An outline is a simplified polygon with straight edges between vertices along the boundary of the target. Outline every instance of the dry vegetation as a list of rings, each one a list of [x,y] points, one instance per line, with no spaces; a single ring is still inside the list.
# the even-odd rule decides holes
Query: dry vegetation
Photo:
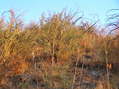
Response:
[[[119,68],[119,40],[118,35],[119,37],[118,27],[116,34],[112,35],[105,35],[101,32],[97,32],[98,28],[96,28],[95,24],[83,23],[82,22],[77,26],[76,23],[80,17],[76,19],[74,15],[67,14],[66,12],[63,12],[55,14],[50,17],[46,17],[42,16],[40,23],[38,24],[33,23],[27,26],[22,26],[23,22],[16,17],[14,12],[11,10],[7,13],[10,13],[10,21],[6,22],[1,16],[0,21],[0,89],[119,89],[119,76],[118,78],[119,71],[118,66]]]

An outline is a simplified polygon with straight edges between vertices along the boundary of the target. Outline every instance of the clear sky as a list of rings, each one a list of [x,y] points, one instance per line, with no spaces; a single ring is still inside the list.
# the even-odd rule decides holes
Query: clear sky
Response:
[[[7,10],[12,9],[13,9],[18,13],[23,13],[23,18],[25,21],[26,22],[34,21],[38,21],[38,20],[42,13],[56,12],[60,12],[61,11],[65,8],[69,10],[72,9],[70,10],[77,11],[83,13],[85,18],[89,18],[91,20],[95,20],[96,18],[100,19],[100,21],[103,25],[105,22],[107,10],[108,12],[111,9],[119,9],[119,0],[1,0],[0,3],[0,13]]]

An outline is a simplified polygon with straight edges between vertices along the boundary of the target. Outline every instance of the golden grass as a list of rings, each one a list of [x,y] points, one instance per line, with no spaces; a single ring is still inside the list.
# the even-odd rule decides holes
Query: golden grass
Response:
[[[118,61],[119,55],[119,51],[118,53],[119,47],[119,40],[118,38],[114,40],[113,39],[119,35],[111,36],[106,36],[100,35],[96,32],[97,28],[93,26],[88,23],[87,22],[85,26],[82,22],[78,26],[74,24],[75,20],[72,17],[72,15],[67,14],[64,12],[58,14],[54,14],[54,15],[48,18],[41,18],[40,24],[31,24],[28,26],[23,28],[15,16],[15,13],[12,11],[10,11],[11,16],[10,21],[9,23],[4,23],[3,25],[4,19],[1,18],[0,27],[0,65],[5,66],[0,72],[4,71],[9,69],[10,71],[4,73],[8,76],[16,75],[18,74],[22,74],[31,70],[33,70],[37,72],[37,69],[35,69],[40,63],[44,66],[42,66],[43,71],[41,75],[45,76],[44,77],[44,81],[49,85],[47,86],[53,89],[54,88],[62,87],[66,89],[72,86],[71,82],[73,81],[73,77],[71,77],[72,73],[68,72],[68,71],[73,69],[69,67],[73,64],[73,62],[77,60],[80,61],[82,57],[86,55],[91,56],[91,62],[98,61],[96,62],[101,61],[103,64],[108,58],[109,66],[107,63],[107,67],[114,69],[111,63]],[[97,86],[97,88],[95,89],[104,89],[101,83]],[[54,82],[56,77],[60,79],[55,81],[57,81],[58,82]],[[104,53],[108,51],[108,54]],[[36,67],[32,67],[34,64]]]

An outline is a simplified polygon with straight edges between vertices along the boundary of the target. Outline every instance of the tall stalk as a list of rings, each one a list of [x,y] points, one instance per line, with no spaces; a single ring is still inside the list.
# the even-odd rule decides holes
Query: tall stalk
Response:
[[[54,58],[55,52],[55,46],[54,41],[53,39],[52,46],[51,44],[52,47],[51,49],[52,53],[52,57],[51,59],[52,63],[52,67],[55,63],[55,56]]]
[[[74,65],[76,65],[74,70],[74,74],[73,78],[72,87],[71,89],[74,89],[74,86],[76,78],[78,66],[79,58],[80,57],[79,54],[79,48],[78,51],[78,56],[76,62],[76,64]]]
[[[110,73],[108,68],[107,65],[109,64],[108,55],[108,49],[107,51],[108,47],[109,43],[108,45],[109,41],[108,41],[106,44],[105,42],[105,56],[106,68],[107,80],[107,89],[111,89],[110,86],[110,76],[109,78]]]

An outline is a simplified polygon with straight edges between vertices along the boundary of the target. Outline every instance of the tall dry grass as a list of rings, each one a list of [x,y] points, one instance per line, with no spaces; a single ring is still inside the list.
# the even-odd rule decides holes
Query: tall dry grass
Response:
[[[70,15],[65,12],[58,13],[53,15],[50,17],[42,17],[40,22],[37,24],[33,23],[25,27],[23,26],[22,28],[22,22],[17,17],[13,11],[9,11],[10,15],[10,20],[7,24],[3,18],[0,19],[0,66],[2,66],[0,69],[0,78],[1,82],[6,76],[15,76],[21,74],[27,73],[29,74],[40,73],[39,76],[42,76],[43,80],[42,82],[45,82],[47,88],[56,89],[62,88],[65,89],[71,89],[69,88],[75,89],[76,77],[77,77],[78,63],[83,61],[84,63],[94,65],[93,63],[99,62],[100,63],[105,63],[105,67],[107,63],[113,63],[118,62],[118,48],[119,50],[118,43],[118,34],[114,36],[110,35],[106,35],[100,34],[97,32],[98,28],[96,28],[95,24],[84,23],[80,23],[78,26],[76,23],[81,17],[80,17],[75,20],[75,16]],[[107,67],[107,75],[108,81],[110,81],[109,74],[109,70]],[[72,67],[72,65],[76,65],[76,67]],[[102,87],[101,83],[98,87]],[[108,82],[109,85],[112,82]],[[108,86],[111,87],[111,85]]]

